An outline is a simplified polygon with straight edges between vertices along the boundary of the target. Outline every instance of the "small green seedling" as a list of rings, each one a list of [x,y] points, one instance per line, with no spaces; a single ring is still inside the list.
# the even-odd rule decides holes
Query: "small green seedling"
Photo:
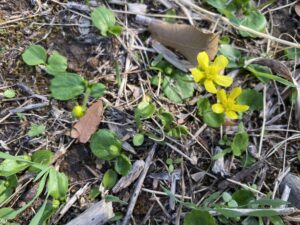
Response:
[[[110,161],[111,160],[115,160],[114,168],[117,173],[123,176],[127,175],[131,168],[132,167],[130,159],[123,153],[121,152],[122,142],[114,132],[107,129],[99,129],[96,133],[92,135],[90,142],[90,147],[94,155],[101,159]]]
[[[91,16],[93,24],[100,30],[102,35],[104,36],[113,35],[117,35],[121,34],[123,28],[121,26],[117,25],[116,24],[116,19],[114,13],[109,9],[105,7],[99,7],[92,11]]]
[[[177,158],[174,160],[170,158],[169,157],[166,161],[166,163],[168,166],[168,172],[171,173],[174,171],[175,167],[176,166],[182,162],[181,158]]]
[[[192,77],[188,74],[182,72],[161,58],[161,54],[152,61],[150,68],[154,70],[158,71],[158,75],[153,76],[151,81],[152,85],[160,87],[166,97],[170,100],[176,103],[183,103],[183,101],[193,96],[194,90],[194,85]]]
[[[27,134],[30,137],[36,137],[42,135],[46,130],[46,126],[44,125],[35,124],[31,124],[30,128]]]
[[[82,95],[84,96],[83,101],[81,107],[77,105],[74,107],[73,112],[74,117],[79,118],[83,116],[86,110],[89,97],[99,98],[104,95],[105,89],[105,85],[101,83],[92,83],[86,80],[81,76],[79,74],[67,72],[68,63],[66,57],[62,56],[59,52],[55,51],[48,57],[47,52],[42,46],[38,45],[33,45],[28,48],[25,51],[22,55],[24,62],[28,65],[35,66],[39,65],[43,67],[48,74],[54,76],[50,83],[51,96],[55,99],[63,101],[75,99]]]
[[[0,176],[2,177],[0,180],[0,204],[5,204],[10,200],[10,196],[17,185],[17,174],[18,174],[27,170],[32,173],[37,173],[33,182],[38,182],[38,187],[35,196],[23,206],[17,209],[9,208],[0,208],[0,219],[6,221],[9,225],[9,221],[13,220],[21,213],[33,204],[42,194],[47,186],[46,198],[44,202],[30,222],[30,225],[35,224],[46,224],[50,217],[55,213],[59,206],[61,201],[65,201],[68,189],[68,177],[62,173],[57,171],[53,166],[49,166],[53,155],[49,150],[41,150],[34,153],[31,157],[26,155],[20,156],[14,156],[1,152],[0,153],[0,158],[4,159],[0,164]],[[48,201],[49,197],[51,197],[52,201]]]

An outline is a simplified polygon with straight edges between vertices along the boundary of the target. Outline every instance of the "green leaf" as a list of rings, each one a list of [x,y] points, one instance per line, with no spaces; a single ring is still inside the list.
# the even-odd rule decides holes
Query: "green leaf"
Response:
[[[102,182],[103,187],[105,187],[107,189],[111,189],[116,184],[118,177],[117,173],[114,170],[110,169],[106,171],[103,177]]]
[[[234,137],[233,142],[232,140],[231,147],[232,151],[235,156],[239,156],[246,150],[248,146],[249,138],[247,132],[246,132],[244,127],[242,123],[240,123],[238,132]]]
[[[247,105],[249,106],[251,110],[259,110],[263,109],[263,95],[259,92],[255,90],[251,89],[245,89],[247,90],[243,90],[241,94],[237,99],[237,102],[240,104]]]
[[[98,187],[93,187],[89,193],[89,198],[90,200],[94,200],[102,193],[100,192]]]
[[[47,73],[48,73],[54,76],[56,75],[60,75],[60,73],[66,72],[68,64],[67,59],[67,58],[62,55],[58,52],[57,51],[53,51],[52,55],[48,58],[48,64],[46,65],[46,69]]]
[[[155,105],[151,103],[146,101],[141,101],[143,102],[139,103],[135,111],[135,117],[136,119],[140,118],[143,119],[147,119],[152,117],[156,110],[156,109]]]
[[[106,129],[101,129],[96,132],[96,133],[92,135],[90,142],[90,147],[92,151],[93,154],[99,158],[105,160],[110,160],[120,155],[120,154],[122,143],[114,132]]]
[[[16,161],[18,160],[12,159],[5,159],[5,160],[1,162],[0,167],[0,176],[2,176],[7,177],[18,173],[24,170],[28,167],[30,166],[30,164],[26,162]],[[18,157],[23,158],[27,160],[31,158],[28,156],[20,156]]]
[[[15,218],[16,217],[30,206],[41,194],[45,186],[46,181],[48,174],[49,173],[45,173],[42,178],[39,184],[36,194],[33,199],[32,199],[23,206],[20,208],[16,210],[14,210],[2,217],[4,219],[11,219],[11,220]]]
[[[222,44],[221,46],[220,44],[219,51],[220,53],[225,56],[229,59],[229,63],[227,67],[230,68],[236,68],[240,67],[239,62],[241,59],[241,52],[238,50],[232,47],[231,45],[227,44]]]
[[[266,27],[267,22],[265,16],[258,11],[254,11],[256,10],[252,11],[251,10],[250,14],[245,16],[241,21],[241,25],[248,27],[256,31],[260,32],[264,32]],[[255,37],[257,36],[251,33],[242,31],[239,31],[242,36],[245,37]]]
[[[273,217],[269,217],[270,220],[273,225],[284,225],[284,223],[280,216],[271,216]]]
[[[280,206],[288,204],[288,202],[280,199],[273,199],[263,198],[261,199],[249,202],[249,205],[253,205],[266,206],[270,206],[274,208],[280,207]]]
[[[115,25],[116,21],[114,13],[109,9],[105,7],[99,7],[92,11],[91,16],[93,24],[100,30],[102,35],[105,36],[109,35],[107,33],[109,32],[113,34],[117,34],[121,33],[122,27],[118,26]]]
[[[144,134],[140,133],[136,133],[138,134],[135,134],[133,138],[133,142],[134,146],[141,146],[144,142]]]
[[[51,151],[46,149],[41,149],[43,150],[39,150],[33,153],[31,158],[32,162],[44,165],[50,165],[51,161],[53,157],[53,153]],[[41,171],[41,169],[31,166],[28,171],[33,173],[37,173]]]
[[[30,225],[41,225],[43,223],[42,218],[46,208],[47,202],[47,197],[44,201],[44,203],[42,205],[31,220],[29,224]]]
[[[123,176],[126,176],[130,170],[131,170],[132,166],[130,159],[123,153],[119,156],[118,156],[115,162],[115,166],[114,167],[117,173]]]
[[[52,79],[50,84],[51,96],[56,99],[59,100],[67,100],[75,98],[77,96],[82,94],[85,90],[85,86],[84,79],[80,76],[78,74],[68,73],[64,75],[55,76],[54,79]]]
[[[187,213],[184,219],[184,225],[217,225],[217,224],[212,216],[208,213],[210,212],[198,210],[194,209],[189,213]]]
[[[286,58],[290,60],[300,59],[300,49],[298,48],[288,48],[284,50]]]
[[[119,197],[111,195],[106,195],[105,197],[105,201],[109,202],[118,203],[122,205],[126,205],[128,204],[127,202],[120,199]]]
[[[283,84],[289,87],[297,87],[294,84],[289,81],[278,76],[277,76],[264,72],[261,71],[262,67],[263,66],[252,64],[248,66],[245,68],[249,71],[259,79],[261,79],[260,80],[265,78],[273,80]]]
[[[256,218],[252,217],[247,217],[246,219],[242,221],[242,225],[259,225],[259,224]]]
[[[231,218],[243,216],[249,216],[262,217],[266,217],[275,216],[279,214],[275,211],[271,209],[259,209],[252,211],[248,213],[243,213],[239,211],[239,209],[221,208],[217,208],[216,211],[225,216],[229,218]]]
[[[231,208],[237,208],[238,206],[237,202],[236,201],[232,199],[233,200],[231,200],[226,204]]]
[[[5,97],[10,99],[15,97],[16,96],[16,92],[12,89],[9,89],[5,90],[3,94],[4,96]]]
[[[103,96],[106,89],[105,85],[101,83],[95,83],[97,84],[93,84],[91,87],[91,91],[90,95],[95,98],[98,98]]]
[[[125,216],[120,212],[114,212],[114,217],[111,218],[111,220],[110,218],[108,222],[110,223],[115,222],[120,220]]]
[[[169,129],[171,130],[167,132],[167,134],[168,136],[176,138],[180,138],[186,136],[188,134],[188,130],[186,126],[181,125],[177,125],[175,128]]]
[[[200,97],[198,101],[197,100],[197,104],[198,114],[201,116],[203,116],[205,113],[206,112],[211,109],[211,105],[208,99],[209,98],[206,98]]]
[[[14,209],[7,207],[3,207],[5,208],[0,208],[0,218],[2,219],[3,218],[4,219],[5,218],[10,214],[15,211]]]
[[[171,126],[174,120],[173,115],[170,113],[165,111],[161,108],[158,113],[158,115],[157,115],[161,122],[165,130],[168,131],[171,129]]]
[[[39,45],[31,45],[30,47],[26,49],[24,53],[22,55],[23,61],[28,65],[33,65],[46,64],[47,54],[46,50],[41,46]]]
[[[35,124],[31,124],[30,128],[27,134],[30,137],[34,137],[42,135],[45,131],[46,130],[46,126],[44,125]]]
[[[232,200],[232,196],[227,192],[223,192],[222,197],[225,202],[228,202]]]
[[[216,154],[212,157],[213,160],[217,160],[221,158],[225,155],[233,151],[232,150],[231,148],[226,148],[228,149],[225,149],[222,151]]]
[[[68,191],[68,177],[63,173],[57,171],[53,168],[50,168],[49,175],[48,183],[47,184],[48,194],[54,198],[55,199],[60,200],[64,200]]]
[[[254,192],[252,192],[248,190],[242,189],[240,190],[239,190],[233,193],[232,198],[237,202],[239,206],[243,206],[248,204],[250,201],[255,199],[255,197],[253,193]]]
[[[209,110],[205,111],[205,112],[203,116],[203,120],[205,124],[206,123],[209,126],[214,128],[218,128],[219,127],[224,123],[225,119],[225,115],[224,113],[220,114],[214,113],[213,111]]]
[[[188,75],[181,73],[177,72],[174,76],[170,77],[171,76],[165,76],[163,80],[162,87],[162,89],[167,98],[172,101],[176,103],[181,103],[186,99],[192,97],[194,92],[194,84],[192,78]]]

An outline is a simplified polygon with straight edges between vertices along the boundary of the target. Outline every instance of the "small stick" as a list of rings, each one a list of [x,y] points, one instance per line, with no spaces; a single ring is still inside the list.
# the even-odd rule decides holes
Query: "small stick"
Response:
[[[47,106],[50,104],[47,102],[45,103],[30,104],[28,105],[23,107],[10,110],[9,111],[10,114],[20,113],[23,112],[36,109],[42,108]]]
[[[149,168],[152,162],[157,146],[157,144],[155,143],[152,148],[148,155],[147,160],[146,158],[144,169],[138,181],[137,182],[135,189],[129,203],[128,208],[126,215],[123,220],[121,224],[123,225],[127,225],[134,209],[135,205],[142,187],[143,183]]]

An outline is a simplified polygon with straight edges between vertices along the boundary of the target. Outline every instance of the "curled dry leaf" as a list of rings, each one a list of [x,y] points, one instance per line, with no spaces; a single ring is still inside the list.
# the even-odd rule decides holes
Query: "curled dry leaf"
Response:
[[[78,139],[80,143],[84,143],[88,142],[91,136],[97,129],[97,128],[101,121],[103,116],[103,105],[102,101],[97,101],[97,102],[93,104],[87,109],[86,113],[73,127],[70,135],[72,138],[76,138]]]
[[[210,32],[206,33],[190,25],[182,24],[172,24],[165,22],[157,20],[151,20],[148,26],[148,28],[152,35],[153,39],[154,39],[166,46],[175,49],[183,55],[189,61],[195,66],[197,66],[197,54],[201,51],[206,51],[209,56],[211,60],[216,56],[218,50],[218,46],[219,36],[216,34]]]
[[[295,116],[297,123],[297,127],[300,128],[300,90],[298,82],[295,80],[289,68],[282,63],[276,60],[268,59],[262,59],[260,60],[254,61],[253,63],[269,67],[272,71],[275,74],[279,75],[288,80],[292,82],[293,82],[293,84],[297,86],[296,91],[297,89],[297,98],[295,108]]]

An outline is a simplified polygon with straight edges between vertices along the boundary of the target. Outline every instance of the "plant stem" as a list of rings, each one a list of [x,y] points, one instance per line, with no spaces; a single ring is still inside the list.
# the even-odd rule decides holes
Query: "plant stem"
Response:
[[[87,108],[88,99],[89,99],[91,93],[91,89],[88,87],[87,86],[86,92],[85,92],[82,106],[84,110],[84,112]]]

